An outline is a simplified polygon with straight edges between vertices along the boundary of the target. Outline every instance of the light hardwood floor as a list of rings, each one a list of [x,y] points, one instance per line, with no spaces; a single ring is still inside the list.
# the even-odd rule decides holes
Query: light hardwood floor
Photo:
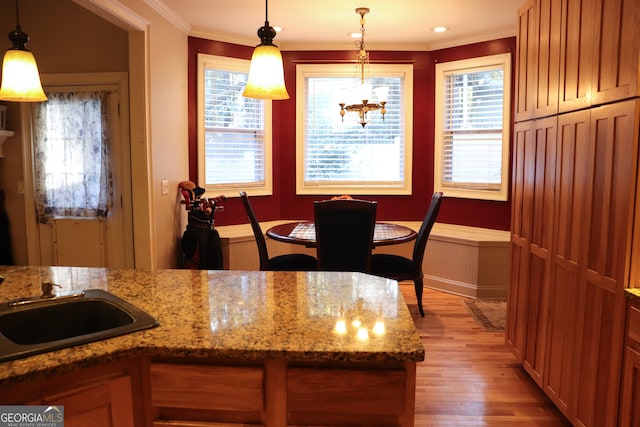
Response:
[[[417,371],[415,427],[503,427],[563,427],[571,426],[517,362],[505,344],[504,332],[486,332],[470,315],[461,297],[425,288],[423,299],[425,318],[419,316],[412,282],[399,285],[409,306],[426,351],[425,361],[418,364]]]

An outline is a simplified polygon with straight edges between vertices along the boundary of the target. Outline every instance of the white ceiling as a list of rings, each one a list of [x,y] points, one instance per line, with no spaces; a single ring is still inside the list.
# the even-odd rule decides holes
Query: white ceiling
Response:
[[[348,34],[360,31],[359,16],[354,10],[358,7],[369,7],[370,13],[365,16],[366,44],[367,50],[432,50],[516,35],[517,10],[525,0],[270,0],[268,6],[268,17],[271,26],[279,26],[283,28],[274,41],[282,50],[330,50],[354,48],[354,43]],[[265,23],[265,0],[146,0],[144,1],[188,34],[201,37],[251,46],[259,44],[256,30]],[[447,26],[449,31],[439,34],[432,31],[434,26]]]

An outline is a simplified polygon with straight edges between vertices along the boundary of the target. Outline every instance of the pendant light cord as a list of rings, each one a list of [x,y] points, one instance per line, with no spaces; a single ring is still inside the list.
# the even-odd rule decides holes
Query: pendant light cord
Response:
[[[17,28],[20,28],[19,9],[18,5],[19,1],[20,0],[16,0],[16,24]]]

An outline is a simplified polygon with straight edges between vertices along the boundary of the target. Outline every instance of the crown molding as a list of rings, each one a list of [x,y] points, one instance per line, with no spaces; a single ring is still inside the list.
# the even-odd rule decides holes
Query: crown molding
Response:
[[[161,0],[143,0],[145,4],[146,4],[159,14],[185,34],[189,35],[192,29],[191,25]]]
[[[77,4],[92,12],[113,24],[128,31],[131,30],[145,31],[150,24],[148,20],[127,7],[117,0],[72,0]]]

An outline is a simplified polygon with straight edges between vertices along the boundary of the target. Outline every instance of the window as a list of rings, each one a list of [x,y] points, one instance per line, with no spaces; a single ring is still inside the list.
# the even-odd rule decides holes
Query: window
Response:
[[[243,97],[242,93],[247,80],[250,61],[231,58],[199,54],[198,59],[198,185],[206,189],[207,194],[218,194],[226,192],[236,192],[240,189],[252,195],[268,195],[272,193],[271,168],[271,102]]]
[[[378,111],[371,114],[365,128],[351,117],[354,113],[347,113],[342,120],[339,102],[349,102],[344,95],[353,92],[355,65],[317,64],[300,64],[296,66],[297,84],[297,138],[296,185],[298,194],[411,194],[411,182],[413,65],[371,64],[368,69],[372,87],[387,86],[389,90],[384,121]]]
[[[443,192],[450,197],[455,197],[494,200],[507,200],[508,188],[510,93],[510,71],[511,57],[509,53],[493,56],[436,64],[436,92],[434,190]]]

